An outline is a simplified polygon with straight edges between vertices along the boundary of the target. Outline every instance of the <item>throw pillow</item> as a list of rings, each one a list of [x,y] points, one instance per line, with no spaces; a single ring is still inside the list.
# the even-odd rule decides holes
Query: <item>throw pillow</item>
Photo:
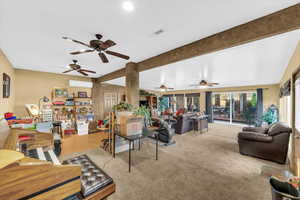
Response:
[[[287,182],[282,181],[278,179],[275,177],[271,177],[270,179],[270,183],[272,187],[272,188],[281,193],[289,195],[293,197],[299,197],[300,195],[299,191],[291,184]]]
[[[281,122],[277,122],[277,123],[272,124],[269,129],[268,131],[268,135],[270,136],[274,136],[284,132],[290,132],[293,130],[287,126],[287,124]]]

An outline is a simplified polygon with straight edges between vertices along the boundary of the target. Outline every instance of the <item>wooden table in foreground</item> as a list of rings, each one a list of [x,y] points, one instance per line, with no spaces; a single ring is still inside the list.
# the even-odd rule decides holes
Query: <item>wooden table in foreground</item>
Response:
[[[74,194],[78,193],[81,189],[81,185],[80,181],[81,171],[80,167],[76,166],[72,166],[54,165],[50,163],[43,161],[25,157],[25,158],[16,163],[14,163],[0,170],[0,199],[11,200],[19,199],[52,200],[61,200]]]
[[[77,165],[54,165],[50,162],[38,160],[32,158],[26,157],[0,170],[0,199],[11,200],[21,199],[44,200],[61,200],[76,194],[80,200],[100,200],[106,198],[115,192],[116,185],[113,183],[101,189],[86,197],[79,196],[81,189],[81,167]],[[41,133],[34,131],[18,129],[10,129],[4,144],[4,149],[17,150],[18,136],[26,134],[35,134],[34,140],[28,141],[28,145],[30,148],[34,148],[46,146],[53,146],[53,135],[49,133]]]

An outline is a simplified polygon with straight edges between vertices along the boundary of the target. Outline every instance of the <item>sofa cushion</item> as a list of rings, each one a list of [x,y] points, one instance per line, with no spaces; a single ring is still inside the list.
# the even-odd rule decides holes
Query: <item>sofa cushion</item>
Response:
[[[262,133],[252,132],[240,132],[238,135],[238,139],[253,141],[260,142],[268,142],[268,143],[273,141],[273,138],[272,137]]]
[[[279,134],[282,133],[286,132],[288,133],[292,132],[292,129],[289,127],[288,127],[286,123],[281,122],[277,122],[277,123],[272,124],[269,129],[268,131],[268,135],[270,136],[274,136]]]
[[[265,127],[245,127],[241,130],[248,132],[256,132],[260,133],[267,134],[269,129],[269,126]]]

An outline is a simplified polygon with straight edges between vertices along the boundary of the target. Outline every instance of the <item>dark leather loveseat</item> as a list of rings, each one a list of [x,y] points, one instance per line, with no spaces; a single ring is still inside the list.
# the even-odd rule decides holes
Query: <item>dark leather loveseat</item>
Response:
[[[278,122],[273,124],[268,127],[261,128],[253,127],[247,127],[243,128],[243,131],[238,134],[239,150],[241,154],[246,155],[252,156],[272,161],[279,163],[284,164],[286,160],[289,144],[290,133],[292,132],[292,129],[288,127],[285,123]]]
[[[193,130],[193,120],[190,118],[197,115],[194,113],[187,113],[185,114],[179,115],[177,118],[177,124],[176,122],[174,129],[175,127],[175,133],[178,134],[182,134],[190,131]]]

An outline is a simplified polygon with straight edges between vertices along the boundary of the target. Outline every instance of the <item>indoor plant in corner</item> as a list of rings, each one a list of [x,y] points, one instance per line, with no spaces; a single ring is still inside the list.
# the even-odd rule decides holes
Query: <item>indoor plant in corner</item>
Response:
[[[268,125],[272,124],[276,122],[278,122],[278,109],[275,105],[271,105],[263,115],[262,118],[262,120],[268,124]]]
[[[144,117],[144,121],[146,126],[149,127],[147,126],[151,126],[151,118],[150,109],[146,108],[148,107],[142,106],[137,108],[136,108],[133,113],[133,114],[137,116],[141,116]]]

